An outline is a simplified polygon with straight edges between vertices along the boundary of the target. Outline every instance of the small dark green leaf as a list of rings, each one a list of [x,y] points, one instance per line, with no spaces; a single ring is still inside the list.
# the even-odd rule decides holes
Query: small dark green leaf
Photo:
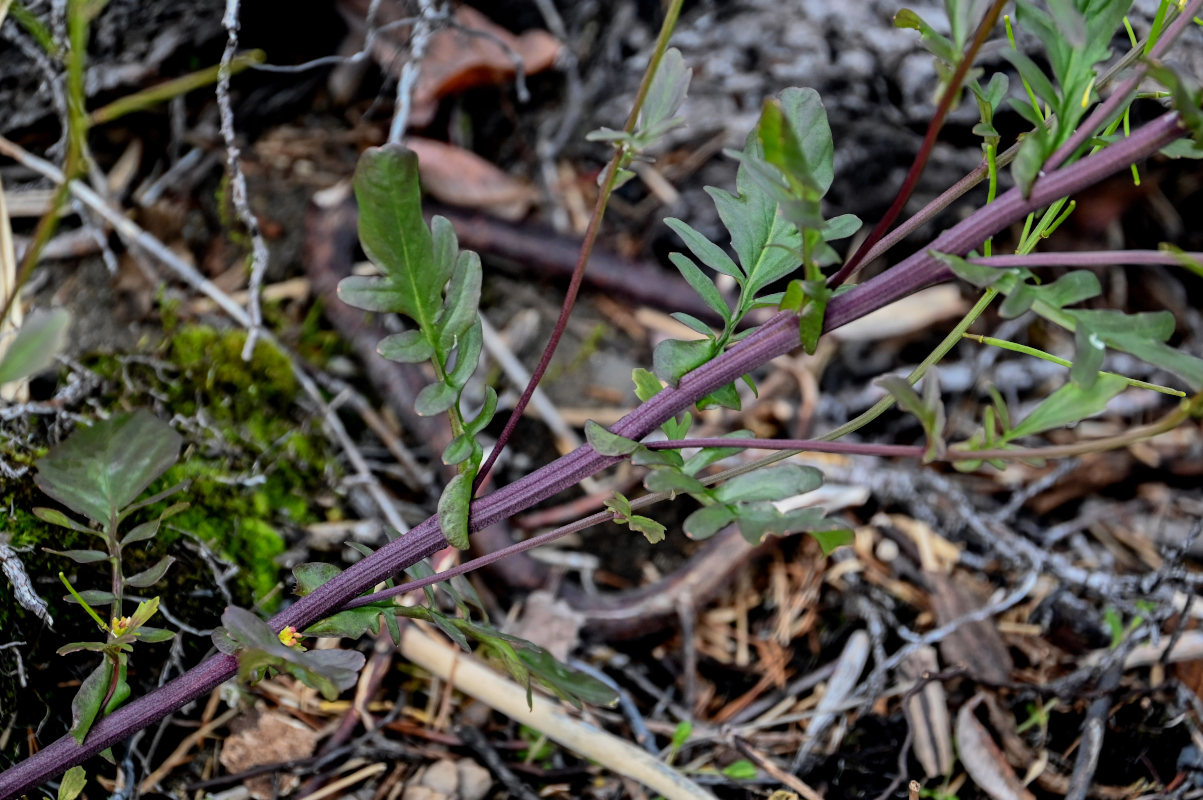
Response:
[[[103,534],[95,530],[80,524],[68,517],[59,510],[42,507],[35,507],[32,512],[40,519],[48,523],[52,524],[78,532],[89,534],[103,538]]]
[[[683,526],[685,532],[691,539],[700,540],[709,538],[736,519],[736,511],[725,505],[717,504],[700,508],[689,515],[686,519]]]
[[[176,560],[171,556],[165,556],[153,566],[126,579],[126,584],[133,587],[144,588],[152,585],[161,579],[171,565]]]
[[[52,365],[56,356],[62,351],[66,343],[67,332],[71,319],[70,314],[63,308],[46,311],[36,310],[28,316],[0,359],[0,384],[37,374]]]
[[[1020,282],[1008,293],[999,309],[999,314],[1005,319],[1012,319],[1029,310],[1038,297],[1034,287],[1029,284]]]
[[[584,426],[586,437],[589,444],[599,455],[610,456],[626,456],[634,452],[639,446],[638,442],[634,441],[613,433],[598,423],[592,420],[587,420]]]
[[[161,524],[161,518],[157,518],[140,524],[136,526],[123,536],[120,543],[123,547],[129,544],[147,540],[152,538],[157,534]]]
[[[46,549],[47,552],[66,557],[78,563],[92,563],[109,559],[109,554],[96,550],[73,550],[61,551]]]
[[[461,463],[466,460],[471,456],[475,442],[472,437],[465,433],[457,436],[452,440],[444,450],[442,456],[442,460],[445,465],[453,466]]]
[[[672,498],[678,493],[699,494],[707,494],[707,487],[694,477],[671,468],[658,468],[652,470],[645,479],[644,483],[648,491],[669,493]]]
[[[439,320],[440,332],[440,347],[445,350],[451,347],[468,329],[478,318],[483,273],[479,256],[475,252],[464,251],[457,260],[455,270],[448,286],[443,313]]]
[[[456,364],[447,377],[447,382],[458,389],[463,387],[468,381],[476,370],[483,347],[483,327],[478,316],[474,318],[474,322],[459,338],[456,350]]]
[[[139,640],[149,643],[158,643],[170,640],[176,635],[173,631],[157,628],[144,626],[139,628],[137,636]]]
[[[402,333],[389,335],[379,341],[377,351],[383,358],[402,363],[420,363],[431,359],[434,354],[434,349],[423,333],[418,330],[410,330]]]
[[[710,326],[696,317],[685,312],[674,312],[669,315],[703,337],[712,338],[716,335]]]
[[[103,642],[87,641],[89,642],[75,642],[64,645],[55,650],[57,655],[65,655],[74,652],[83,651],[104,652],[108,647],[107,643]]]
[[[96,422],[92,427],[77,430],[37,462],[38,473],[34,480],[43,491],[72,510],[109,527],[115,526],[120,511],[135,500],[147,487],[178,459],[181,437],[168,425],[144,410]]]
[[[449,481],[438,501],[437,514],[440,527],[447,541],[459,550],[466,550],[469,545],[469,536],[468,525],[474,472],[458,474]]]
[[[470,436],[474,436],[482,430],[492,421],[497,409],[498,397],[496,391],[490,386],[486,386],[484,392],[484,400],[480,412],[470,421],[465,424],[465,432]]]
[[[680,454],[672,450],[654,450],[641,446],[631,455],[631,463],[636,466],[663,466],[670,467],[680,470],[683,466],[684,460]]]
[[[700,410],[715,406],[731,409],[738,411],[742,406],[738,391],[734,383],[729,383],[707,395],[698,401],[697,405]]]
[[[304,635],[319,637],[339,637],[357,639],[363,636],[370,631],[375,633],[378,629],[380,609],[369,607],[359,607],[338,612],[315,623],[304,631]]]
[[[112,679],[112,663],[108,658],[104,658],[101,663],[84,679],[71,703],[72,717],[71,733],[77,744],[82,744],[87,734],[100,711]]]
[[[422,416],[433,416],[445,412],[455,404],[458,393],[457,389],[442,382],[430,384],[420,391],[415,401],[415,411]]]
[[[228,606],[222,616],[222,623],[228,636],[241,647],[261,649],[269,653],[284,647],[269,626],[251,611],[235,606]]]
[[[669,339],[659,343],[654,349],[653,358],[653,369],[656,376],[672,386],[676,386],[682,376],[709,360],[713,354],[714,341],[705,339],[691,341],[673,340]]]
[[[670,124],[684,124],[676,121],[674,117],[685,99],[693,70],[685,68],[685,63],[680,51],[675,48],[668,48],[664,53],[647,93],[646,98],[640,112],[638,128],[650,134],[663,133]]]
[[[759,776],[759,770],[752,762],[746,759],[739,759],[726,766],[721,770],[724,776],[733,780],[753,780]]]
[[[109,592],[100,590],[91,589],[78,592],[78,594],[89,606],[111,605],[115,600],[115,596]],[[66,595],[63,599],[67,602],[79,604],[73,595]]]
[[[1039,174],[1049,153],[1048,146],[1048,137],[1042,128],[1037,128],[1030,132],[1022,139],[1018,153],[1012,165],[1012,175],[1015,182],[1025,197],[1029,194],[1032,186]]]
[[[534,675],[559,695],[578,707],[582,701],[591,705],[612,706],[617,703],[618,698],[613,689],[595,678],[578,671],[559,661],[549,651],[528,642],[523,642],[514,648],[518,656]]]
[[[1062,308],[1098,296],[1102,291],[1100,283],[1096,275],[1092,272],[1080,270],[1066,274],[1051,284],[1044,286],[1033,287],[1040,300],[1056,308]]]
[[[307,562],[296,565],[293,569],[296,585],[295,593],[301,596],[308,595],[341,573],[340,569],[335,565],[325,562]]]

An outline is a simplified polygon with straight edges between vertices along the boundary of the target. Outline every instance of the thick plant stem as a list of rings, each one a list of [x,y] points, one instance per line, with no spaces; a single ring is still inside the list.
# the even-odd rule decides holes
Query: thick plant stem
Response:
[[[962,255],[1031,212],[1092,185],[1185,135],[1176,113],[1166,113],[1128,138],[1038,180],[1027,199],[1015,188],[936,238],[929,249],[912,255],[888,271],[829,301],[824,331],[836,329],[921,288],[953,277],[951,272],[931,251]],[[210,659],[152,693],[134,701],[96,723],[82,746],[66,735],[0,775],[0,800],[14,797],[172,713],[237,673],[237,659],[222,655]],[[611,431],[637,440],[711,392],[800,345],[797,316],[782,311],[724,354],[684,376],[677,387],[663,390],[619,421]],[[275,631],[289,625],[302,627],[328,615],[376,584],[446,546],[446,541],[433,516],[269,620]],[[473,503],[469,530],[476,531],[513,515],[623,459],[600,455],[587,445]]]

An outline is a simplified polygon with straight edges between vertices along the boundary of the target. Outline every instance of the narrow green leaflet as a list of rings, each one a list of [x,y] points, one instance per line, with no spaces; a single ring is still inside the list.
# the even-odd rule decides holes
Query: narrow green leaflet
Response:
[[[1072,382],[1059,389],[1043,401],[1013,429],[1005,434],[1003,441],[1007,441],[1042,432],[1076,422],[1099,413],[1104,410],[1108,402],[1128,386],[1123,376],[1100,374],[1091,388],[1086,389]]]
[[[89,730],[99,714],[112,679],[112,663],[108,658],[104,658],[101,663],[84,679],[71,703],[72,719],[71,733],[78,745],[82,744]]]

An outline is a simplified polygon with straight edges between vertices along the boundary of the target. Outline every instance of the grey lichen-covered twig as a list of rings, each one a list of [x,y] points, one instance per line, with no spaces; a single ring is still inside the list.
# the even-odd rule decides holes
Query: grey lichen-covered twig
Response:
[[[43,620],[49,626],[53,626],[53,620],[48,610],[46,602],[36,593],[16,551],[5,542],[0,542],[0,569],[11,585],[13,590],[13,596],[22,607],[30,611]]]

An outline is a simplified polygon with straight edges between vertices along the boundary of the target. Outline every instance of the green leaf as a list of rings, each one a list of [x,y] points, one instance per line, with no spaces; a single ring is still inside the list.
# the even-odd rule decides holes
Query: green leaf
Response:
[[[786,464],[758,470],[732,478],[721,485],[714,492],[714,498],[723,503],[727,503],[780,500],[813,491],[821,486],[823,481],[822,473],[816,468],[793,464]]]
[[[854,532],[848,529],[841,528],[828,530],[817,529],[806,532],[818,542],[824,555],[829,555],[837,548],[843,546],[850,546],[854,540]]]
[[[448,285],[444,308],[439,320],[440,332],[439,344],[444,351],[449,348],[478,320],[480,298],[483,275],[480,258],[475,252],[465,251],[459,255],[454,272]]]
[[[1025,197],[1029,194],[1032,186],[1039,174],[1047,157],[1051,152],[1047,133],[1041,128],[1037,128],[1024,136],[1021,141],[1019,151],[1012,165],[1012,175],[1015,182]]]
[[[687,517],[683,525],[685,533],[692,539],[701,540],[709,538],[736,519],[736,511],[726,505],[716,504],[697,509]]]
[[[822,508],[804,508],[782,513],[772,502],[766,501],[748,503],[740,503],[737,508],[737,523],[741,534],[750,544],[757,545],[768,535],[785,535],[792,532],[811,530],[824,524]]]
[[[655,348],[653,354],[653,371],[658,378],[675,387],[684,375],[709,360],[714,353],[714,342],[710,340],[683,341],[670,339],[660,342]]]
[[[1092,271],[1080,270],[1066,274],[1051,284],[1032,287],[1041,301],[1057,308],[1075,304],[1100,295],[1102,291],[1101,285],[1096,275]]]
[[[435,318],[441,307],[441,293],[454,267],[454,261],[436,262],[431,234],[422,218],[417,155],[400,145],[389,144],[364,151],[355,170],[354,187],[359,209],[359,234],[362,245],[370,260],[381,268],[384,276],[369,278],[354,276],[339,282],[339,295],[347,303],[371,311],[392,311],[402,313],[414,319],[423,331],[433,331]]]
[[[698,494],[706,495],[708,491],[705,485],[695,478],[670,467],[653,469],[645,479],[644,484],[648,491],[669,493],[672,499],[679,493]]]
[[[661,381],[651,371],[641,368],[635,368],[632,373],[632,377],[635,387],[635,392],[637,397],[641,402],[645,402],[660,392],[663,388]]]
[[[732,409],[737,411],[741,409],[741,401],[735,383],[729,383],[715,390],[698,401],[697,406],[700,410],[715,406]]]
[[[83,681],[71,703],[72,721],[70,731],[77,744],[82,745],[88,732],[101,710],[101,706],[107,694],[112,678],[112,662],[106,657]]]
[[[641,533],[650,544],[657,544],[664,540],[666,529],[664,525],[655,521],[648,517],[640,515],[631,515],[625,520],[631,529]]]
[[[484,400],[480,412],[470,421],[465,424],[465,433],[469,436],[475,436],[491,422],[497,410],[498,398],[496,391],[490,386],[486,386],[484,392]]]
[[[826,112],[818,92],[810,88],[788,88],[781,93],[779,101],[766,101],[758,128],[758,135],[764,148],[765,159],[818,193],[820,197],[826,194],[833,180],[833,142]]]
[[[759,776],[759,770],[752,762],[746,759],[739,759],[724,767],[721,772],[724,776],[733,780],[753,780]]]
[[[654,450],[641,446],[631,455],[631,463],[636,466],[647,466],[651,467],[660,466],[672,467],[678,470],[682,468],[684,461],[680,454],[672,450]]]
[[[673,252],[669,256],[671,262],[675,265],[686,281],[698,294],[705,304],[725,321],[731,321],[731,312],[726,302],[713,282],[696,265],[692,260],[682,254]]]
[[[522,642],[513,648],[525,666],[545,685],[557,694],[579,708],[582,702],[592,705],[611,706],[617,704],[618,698],[614,691],[604,683],[557,660],[550,652],[529,642]]]
[[[68,517],[59,510],[42,507],[35,507],[32,512],[40,519],[48,523],[72,530],[77,532],[89,534],[103,538],[103,534],[95,530],[82,525]]]
[[[86,549],[79,549],[62,551],[46,549],[44,551],[68,558],[78,563],[84,564],[107,560],[109,557],[108,553],[96,550]]]
[[[64,775],[60,783],[57,795],[57,800],[73,800],[81,794],[87,783],[86,773],[83,767],[77,765],[69,769]]]
[[[59,308],[47,311],[37,310],[30,313],[0,359],[0,384],[37,374],[54,364],[54,358],[64,349],[71,317],[67,310]]]
[[[1110,400],[1128,387],[1123,376],[1100,374],[1090,390],[1073,383],[1066,384],[1044,400],[1012,430],[1003,437],[1004,442],[1074,423],[1103,411]]]
[[[1089,331],[1085,325],[1078,325],[1075,331],[1075,354],[1071,368],[1070,376],[1072,381],[1084,390],[1090,390],[1096,381],[1105,355],[1105,347],[1103,341],[1095,334]]]
[[[664,133],[669,125],[680,124],[674,117],[685,99],[693,70],[685,67],[684,60],[678,48],[668,48],[664,53],[659,64],[640,111],[638,129],[648,133]]]
[[[382,610],[372,607],[359,607],[338,612],[313,624],[304,631],[304,635],[318,637],[339,637],[357,639],[369,632],[376,633],[378,629],[379,617]]]
[[[862,221],[855,214],[843,214],[825,221],[822,230],[822,237],[824,241],[835,241],[852,236],[862,227]]]
[[[380,340],[377,346],[377,353],[388,360],[403,363],[420,363],[431,359],[434,355],[434,349],[421,330],[411,330],[387,336]]]
[[[60,647],[56,650],[56,654],[63,655],[81,651],[104,652],[108,649],[109,645],[105,642],[87,641],[89,642],[75,642],[64,645]]]
[[[456,364],[447,377],[447,383],[458,389],[462,388],[468,381],[476,370],[483,347],[483,327],[478,316],[473,318],[473,322],[459,338],[456,350]]]
[[[711,339],[715,339],[715,334],[711,326],[690,314],[683,312],[673,312],[669,316],[680,322],[703,337]]]
[[[466,433],[457,436],[450,442],[444,450],[442,456],[442,462],[446,465],[451,466],[459,464],[468,459],[472,454],[475,440]]]
[[[442,382],[437,382],[428,385],[421,390],[415,400],[414,410],[421,416],[433,416],[445,412],[455,404],[459,391],[454,387]]]
[[[80,598],[90,606],[110,605],[116,600],[115,595],[107,591],[92,589],[78,592]],[[80,602],[72,595],[68,595],[63,597],[64,601],[78,604]]]
[[[308,595],[341,573],[341,569],[332,564],[324,562],[307,562],[296,565],[293,569],[296,585],[295,593],[300,596]]]
[[[176,636],[174,632],[168,630],[152,627],[144,626],[139,628],[138,633],[138,640],[150,643],[158,643],[170,640]]]
[[[72,510],[113,529],[116,525],[120,510],[135,500],[147,486],[177,461],[181,438],[171,427],[144,410],[96,422],[92,427],[78,430],[36,462],[38,471],[35,481],[41,490]]]
[[[450,480],[439,499],[437,509],[438,522],[447,541],[457,549],[464,550],[469,547],[469,533],[468,528],[474,471],[458,474]]]
[[[163,577],[167,570],[176,559],[171,556],[165,556],[153,566],[126,579],[126,585],[138,588],[143,588],[151,586]]]
[[[153,538],[158,532],[161,525],[161,521],[162,517],[139,524],[123,536],[120,542],[121,546],[123,547],[129,544],[147,540]]]
[[[728,275],[741,282],[744,274],[725,252],[702,234],[681,220],[674,218],[665,218],[664,223],[680,236],[690,250],[699,261],[720,273]],[[680,265],[675,262],[680,270]]]
[[[592,420],[587,420],[584,426],[587,442],[598,454],[605,456],[627,456],[634,452],[639,446],[638,442],[634,441],[613,433],[598,423]]]

